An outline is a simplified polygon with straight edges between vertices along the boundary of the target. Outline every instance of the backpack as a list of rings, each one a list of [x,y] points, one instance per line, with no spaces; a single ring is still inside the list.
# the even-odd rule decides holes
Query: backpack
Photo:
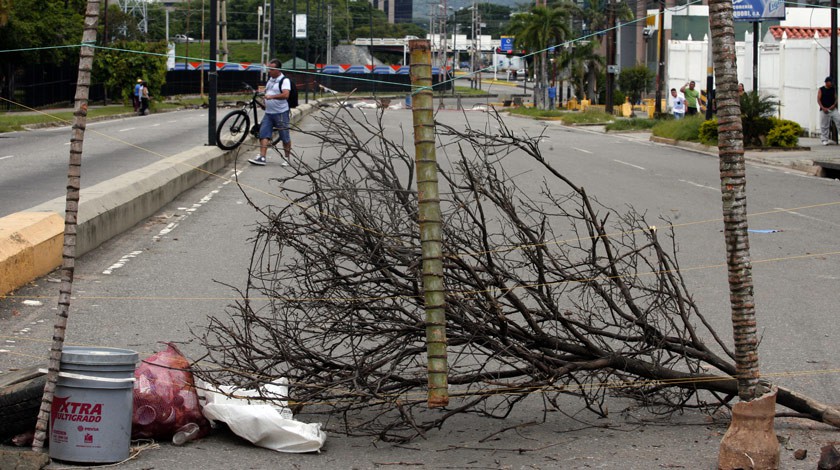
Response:
[[[287,99],[288,104],[290,108],[297,108],[299,103],[298,95],[298,91],[294,82],[284,75],[283,79],[280,83],[279,86],[282,92],[282,86],[283,80],[289,80],[290,84],[290,91],[289,96]]]

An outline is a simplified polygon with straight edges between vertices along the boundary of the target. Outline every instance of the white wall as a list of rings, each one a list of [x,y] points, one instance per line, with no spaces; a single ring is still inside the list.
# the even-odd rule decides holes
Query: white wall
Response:
[[[795,121],[811,134],[819,134],[819,118],[815,95],[829,72],[829,38],[784,40],[777,43],[759,43],[759,90],[762,94],[773,95],[782,103],[779,110],[781,118]],[[697,83],[697,88],[705,90],[708,42],[704,41],[670,41],[668,46],[667,73],[667,90],[674,88],[678,89],[691,79]],[[736,43],[736,56],[739,82],[743,83],[749,92],[752,88],[752,35],[748,33],[745,40]]]

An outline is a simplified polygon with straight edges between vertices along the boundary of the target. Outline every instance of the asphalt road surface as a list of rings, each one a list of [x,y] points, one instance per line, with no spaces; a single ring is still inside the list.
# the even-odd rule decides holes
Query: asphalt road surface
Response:
[[[86,128],[82,168],[82,186],[88,187],[123,173],[146,166],[153,162],[208,142],[207,121],[207,109],[171,112],[88,123]],[[64,126],[0,134],[0,217],[29,208],[65,194],[71,133],[70,126]],[[226,111],[222,110],[218,113],[223,116]]]
[[[193,360],[204,353],[193,337],[206,325],[208,316],[218,316],[238,298],[229,286],[245,287],[251,247],[249,238],[258,214],[247,202],[246,195],[260,206],[285,204],[272,177],[288,171],[271,159],[266,167],[249,167],[242,156],[239,163],[185,193],[152,218],[79,259],[66,341],[71,344],[132,348],[146,357],[157,349],[156,341],[176,341]],[[609,400],[610,417],[602,420],[580,410],[580,403],[570,397],[560,412],[543,413],[539,396],[533,396],[504,421],[466,415],[447,422],[443,429],[403,446],[331,433],[321,454],[279,454],[253,446],[223,431],[180,448],[165,443],[120,466],[129,469],[162,468],[369,468],[607,468],[612,469],[715,468],[717,449],[727,424],[691,410],[669,417],[653,416],[626,399]],[[840,239],[840,183],[778,168],[748,165],[749,228],[762,231],[750,233],[763,374],[774,381],[829,403],[840,403],[837,351],[840,329],[837,321]],[[542,149],[551,164],[603,204],[618,210],[630,204],[663,228],[668,220],[676,226],[680,262],[690,293],[721,336],[731,337],[717,158],[650,143],[633,134],[609,135],[589,130],[507,116],[504,124],[522,135],[542,136]],[[58,287],[54,273],[0,302],[0,371],[46,361]],[[837,431],[809,421],[786,418],[776,420],[776,433],[783,438],[782,467],[790,469],[815,469],[821,445],[837,440]],[[550,181],[543,169],[523,156],[500,162],[517,183],[537,195],[543,181]],[[444,110],[437,114],[439,121],[496,131],[497,126],[484,112]],[[411,146],[411,115],[407,110],[386,111],[386,133]],[[321,148],[310,138],[294,134],[298,158],[313,160]],[[456,157],[453,147],[438,149],[438,160],[443,166]],[[809,451],[806,460],[794,460],[793,451],[800,448]],[[373,119],[374,110],[354,111]],[[316,126],[309,117],[303,126]]]

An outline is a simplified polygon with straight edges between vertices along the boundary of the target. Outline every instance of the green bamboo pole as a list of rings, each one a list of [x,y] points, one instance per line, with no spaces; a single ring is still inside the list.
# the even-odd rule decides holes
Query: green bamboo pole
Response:
[[[409,45],[411,57],[410,76],[414,90],[421,90],[414,94],[412,101],[418,195],[418,209],[422,256],[422,270],[426,319],[426,326],[428,385],[428,406],[432,408],[448,406],[448,369],[445,308],[445,294],[443,278],[442,233],[440,201],[438,186],[433,108],[431,49],[429,40],[410,40]]]

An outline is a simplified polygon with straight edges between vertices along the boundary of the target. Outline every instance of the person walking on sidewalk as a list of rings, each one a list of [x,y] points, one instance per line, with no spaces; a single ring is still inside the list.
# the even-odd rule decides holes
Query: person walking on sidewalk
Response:
[[[132,98],[134,112],[138,112],[140,107],[140,103],[142,84],[142,79],[138,78],[136,83],[133,89]]]
[[[686,103],[686,115],[691,116],[697,114],[699,109],[698,104],[700,93],[699,91],[695,89],[695,81],[691,81],[683,86],[679,91],[684,94]]]
[[[259,155],[247,161],[252,164],[262,166],[266,165],[266,155],[273,129],[278,127],[283,144],[285,159],[281,159],[281,166],[287,166],[291,155],[290,122],[290,108],[287,101],[291,90],[291,82],[280,70],[281,62],[276,58],[270,60],[267,65],[269,78],[266,84],[264,96],[266,107],[266,111],[261,123],[259,136],[260,140],[260,148]]]
[[[831,143],[830,134],[830,125],[833,120],[836,128],[840,131],[840,115],[837,109],[837,96],[836,89],[833,85],[832,77],[829,76],[824,79],[824,86],[819,88],[817,95],[817,101],[820,111],[820,119],[821,139],[822,145],[828,145]]]
[[[140,105],[139,115],[143,116],[149,113],[150,96],[147,83],[144,80],[141,84]]]

